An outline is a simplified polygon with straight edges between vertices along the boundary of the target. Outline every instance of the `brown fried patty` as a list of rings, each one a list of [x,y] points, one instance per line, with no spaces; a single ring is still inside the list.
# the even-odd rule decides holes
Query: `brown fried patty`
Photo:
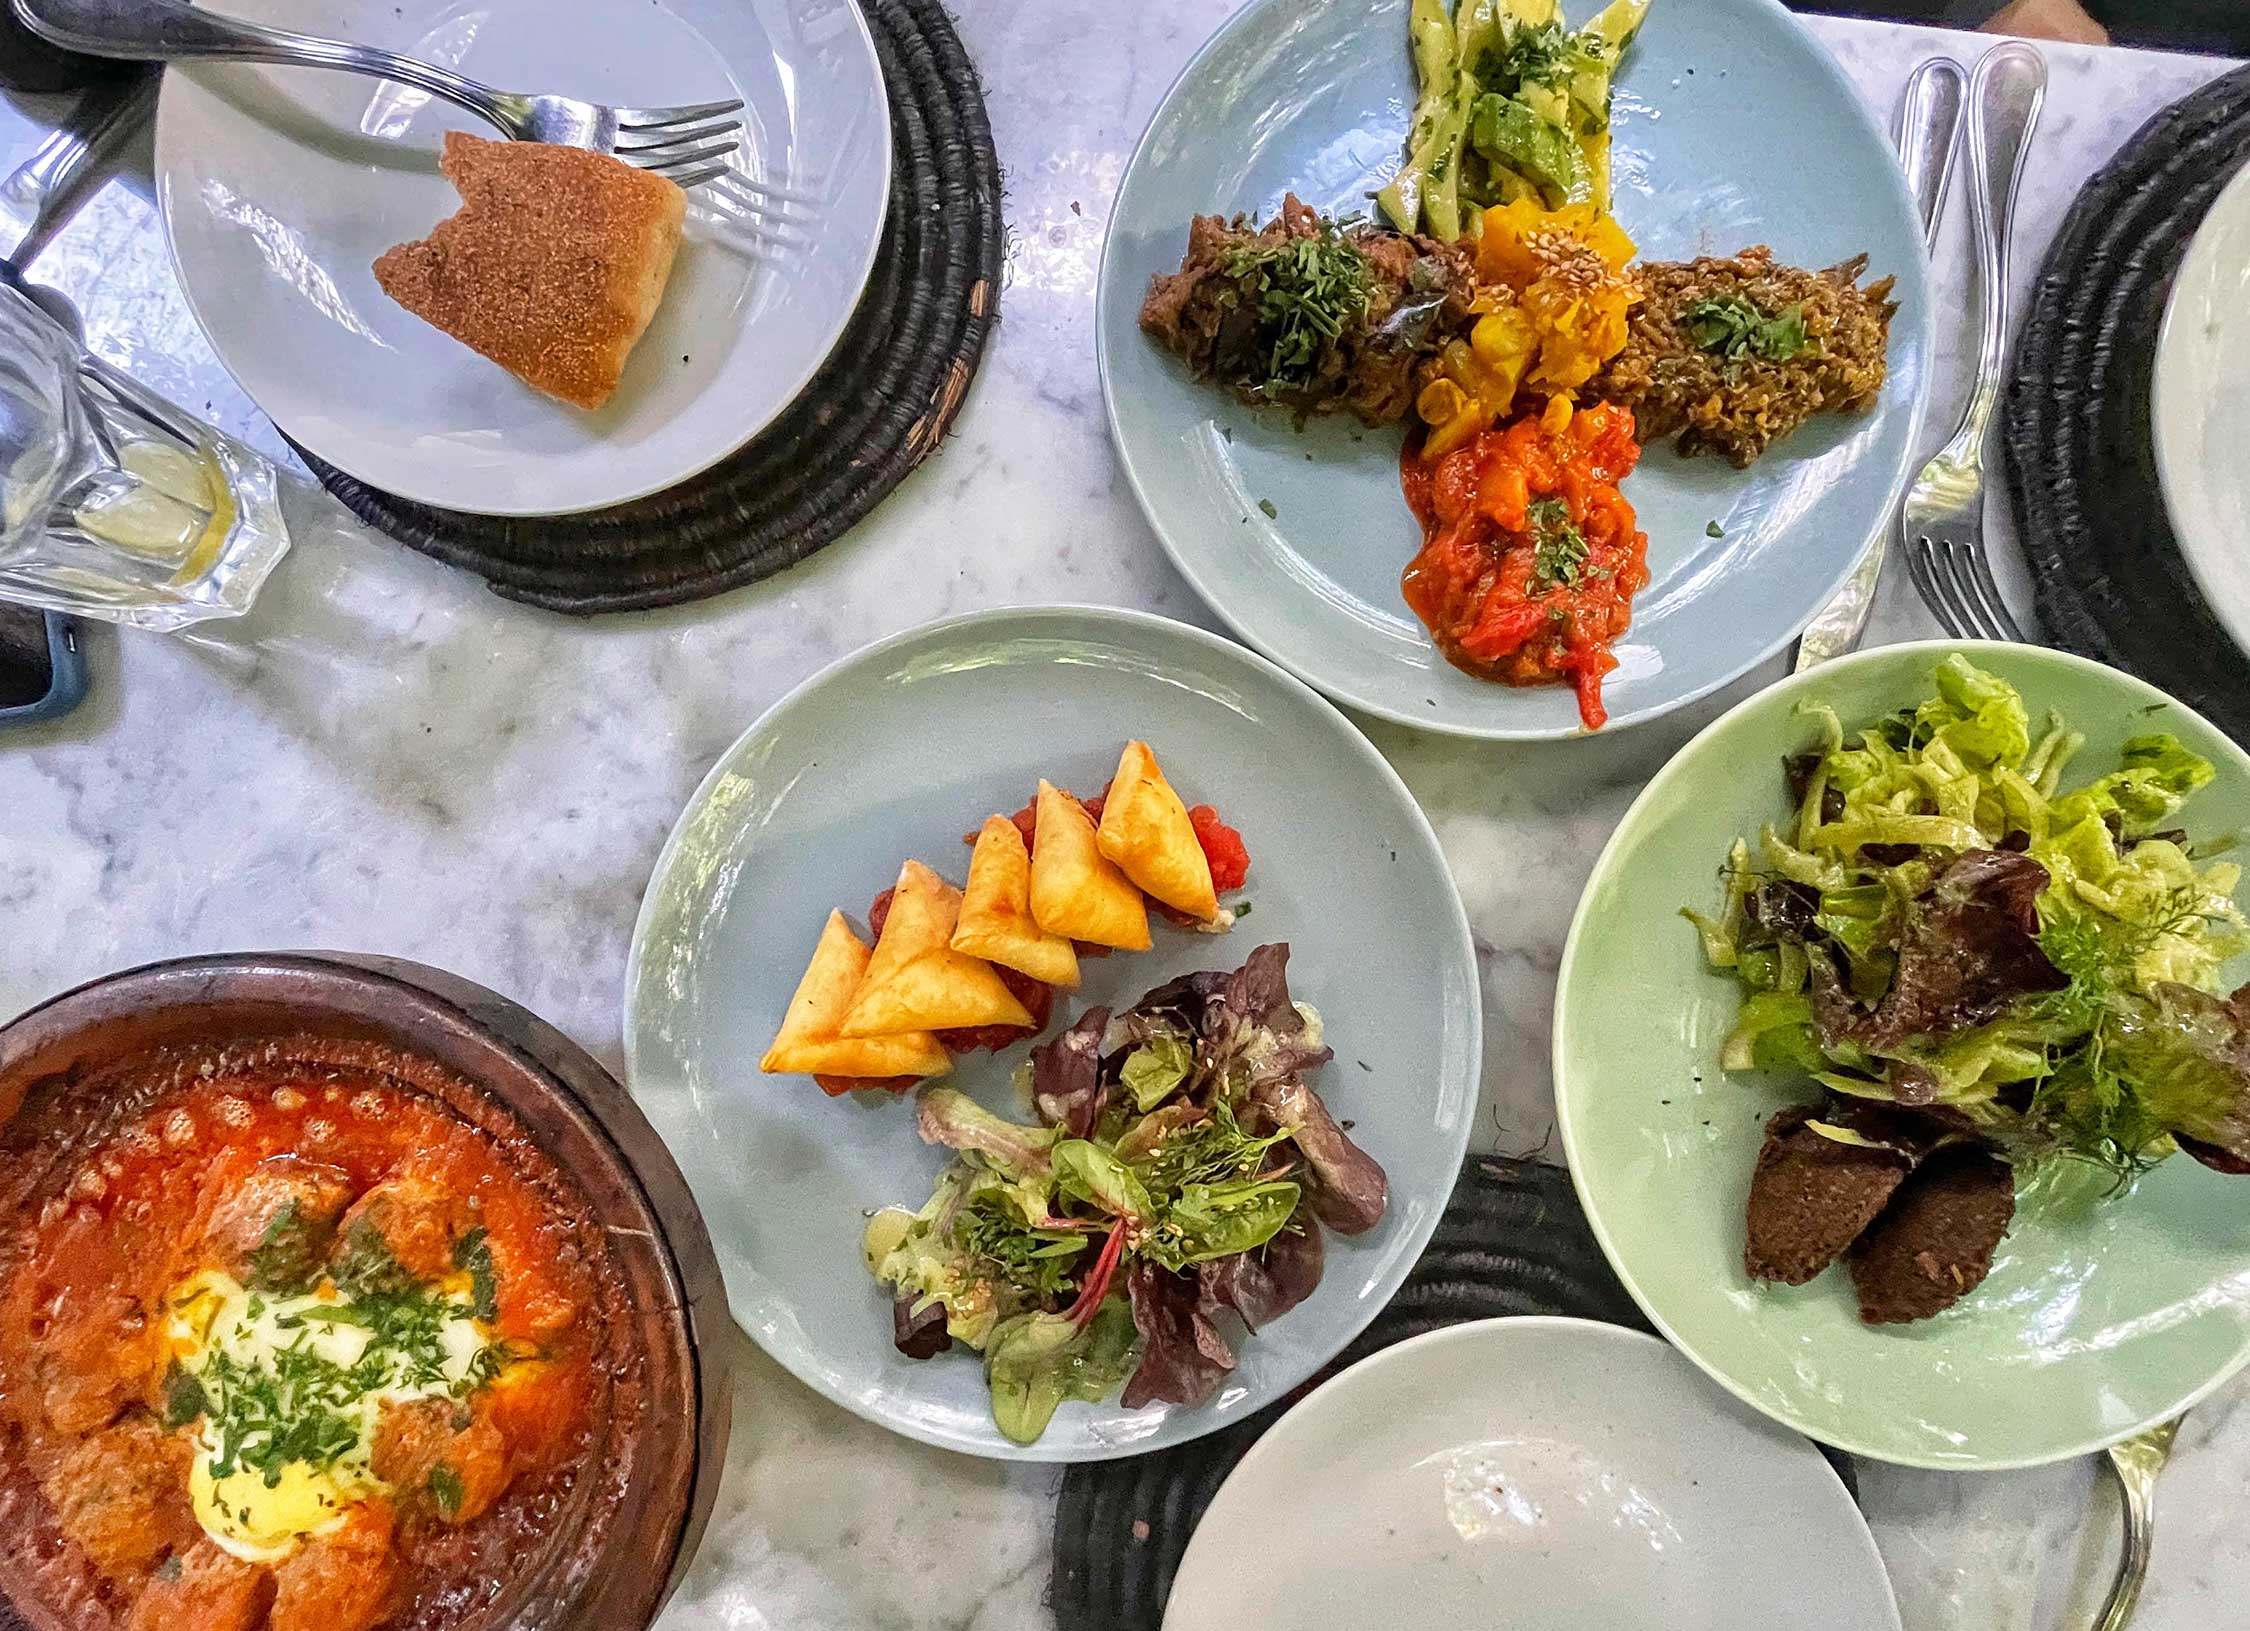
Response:
[[[1837,1142],[1805,1126],[1813,1113],[1804,1107],[1788,1107],[1770,1117],[1752,1177],[1747,1209],[1745,1268],[1753,1278],[1795,1285],[1807,1283],[1835,1261],[1877,1216],[1913,1166],[1908,1154]]]
[[[1990,1272],[1996,1249],[2012,1221],[2015,1205],[2013,1168],[1981,1147],[1955,1144],[1930,1157],[1853,1246],[1848,1264],[1859,1297],[1861,1318],[1869,1324],[1899,1323],[1932,1317],[1975,1289]]]

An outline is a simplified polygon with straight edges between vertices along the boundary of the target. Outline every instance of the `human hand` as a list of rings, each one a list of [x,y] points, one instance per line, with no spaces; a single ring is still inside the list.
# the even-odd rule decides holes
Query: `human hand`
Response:
[[[1984,22],[1982,31],[2078,44],[2105,45],[2111,43],[2106,29],[2083,9],[2077,0],[2010,0]]]

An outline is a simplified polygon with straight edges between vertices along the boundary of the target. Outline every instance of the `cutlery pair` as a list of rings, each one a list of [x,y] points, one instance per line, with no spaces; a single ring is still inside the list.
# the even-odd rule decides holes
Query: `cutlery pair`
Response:
[[[2046,66],[2035,46],[2011,40],[1992,47],[1967,77],[1957,62],[1941,56],[1923,64],[1909,80],[1897,132],[1902,164],[1915,188],[1926,237],[1935,242],[1965,114],[1971,174],[1971,224],[1979,274],[1981,322],[1979,356],[1970,396],[1952,436],[1916,477],[1901,508],[1900,533],[1910,572],[1924,600],[1952,636],[2022,641],[2027,637],[2001,595],[1990,567],[1983,526],[1984,443],[2000,390],[2009,318],[2009,253],[2015,205],[2046,85]],[[1872,542],[1844,586],[1810,623],[1799,644],[1794,666],[1801,670],[1855,649],[1872,608],[1888,538]]]
[[[2025,634],[1999,594],[1983,539],[1983,447],[1999,389],[2008,322],[2010,245],[2013,212],[2046,85],[2046,67],[2035,47],[2013,40],[1988,50],[1970,76],[1949,56],[1924,61],[1908,79],[1896,133],[1901,163],[1912,185],[1927,242],[1934,244],[1948,192],[1965,111],[1972,173],[1972,228],[1982,292],[1979,360],[1972,393],[1954,433],[1913,482],[1901,511],[1900,528],[1910,570],[1924,600],[1953,636],[2023,641]],[[2135,1614],[2150,1562],[2156,1480],[2169,1459],[2183,1418],[2175,1418],[2108,1448],[2105,1456],[2124,1498],[2124,1554],[2095,1631],[2125,1631]],[[1801,636],[1794,667],[1801,670],[1854,650],[1865,627],[1881,571],[1886,538],[1878,535],[1838,593]]]
[[[448,69],[384,49],[272,28],[196,8],[179,0],[14,0],[17,13],[32,30],[53,44],[89,55],[150,61],[215,58],[342,70],[414,86],[471,111],[514,140],[547,142],[599,152],[665,176],[686,189],[714,183],[714,193],[732,192],[752,209],[817,202],[804,194],[758,181],[736,168],[743,104],[738,98],[654,107],[613,106],[564,96],[499,90]]]

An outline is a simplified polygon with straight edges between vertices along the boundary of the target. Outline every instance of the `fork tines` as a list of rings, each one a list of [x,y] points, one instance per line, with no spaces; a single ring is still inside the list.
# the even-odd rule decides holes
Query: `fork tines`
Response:
[[[1908,536],[1909,569],[1924,601],[1954,637],[2027,643],[2027,636],[2002,597],[1979,542],[1974,543],[1922,530]]]
[[[615,112],[617,134],[612,151],[625,162],[666,176],[685,189],[726,174],[740,142],[742,102],[738,99],[658,108],[618,108]]]

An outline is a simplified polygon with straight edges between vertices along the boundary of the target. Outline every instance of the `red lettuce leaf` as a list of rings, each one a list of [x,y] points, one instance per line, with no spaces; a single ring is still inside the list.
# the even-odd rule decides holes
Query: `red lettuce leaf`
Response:
[[[1302,1204],[1287,1226],[1259,1249],[1205,1262],[1197,1267],[1200,1305],[1207,1314],[1222,1308],[1231,1310],[1253,1331],[1305,1300],[1317,1287],[1323,1274],[1324,1254],[1320,1225]]]
[[[1901,932],[1892,985],[1871,1013],[1857,1005],[1823,948],[1812,949],[1811,992],[1816,1028],[1824,1049],[1852,1041],[1874,1049],[1894,1048],[1915,1037],[1941,1037],[1994,1019],[2019,998],[2060,990],[2070,982],[2038,946],[2038,898],[2050,880],[2045,866],[2025,855],[2003,850],[1968,851],[1951,863],[1916,902]]]
[[[1305,1022],[1292,1003],[1287,984],[1288,945],[1284,942],[1261,945],[1252,951],[1241,967],[1228,978],[1223,994],[1224,1003],[1240,1019],[1286,1038],[1301,1033]]]
[[[1340,1128],[1317,1093],[1299,1077],[1291,1076],[1257,1082],[1252,1089],[1253,1099],[1273,1127],[1293,1127],[1293,1143],[1308,1165],[1305,1177],[1312,1206],[1321,1222],[1347,1236],[1363,1233],[1380,1221],[1387,1207],[1387,1176],[1383,1168]]]
[[[1090,1008],[1068,1029],[1030,1054],[1034,1104],[1047,1125],[1062,1128],[1071,1138],[1088,1138],[1098,1121],[1106,1093],[1101,1066],[1100,1044],[1109,1022],[1108,1009]]]
[[[947,1311],[943,1302],[934,1300],[917,1312],[915,1305],[919,1298],[914,1295],[900,1295],[893,1300],[894,1346],[908,1358],[929,1359],[945,1352],[953,1345],[947,1326]]]
[[[1208,1397],[1236,1364],[1233,1351],[1201,1303],[1196,1275],[1175,1275],[1147,1261],[1133,1264],[1126,1283],[1134,1320],[1142,1342],[1141,1362],[1123,1391],[1122,1407],[1133,1410],[1155,1402],[1196,1404]]]

